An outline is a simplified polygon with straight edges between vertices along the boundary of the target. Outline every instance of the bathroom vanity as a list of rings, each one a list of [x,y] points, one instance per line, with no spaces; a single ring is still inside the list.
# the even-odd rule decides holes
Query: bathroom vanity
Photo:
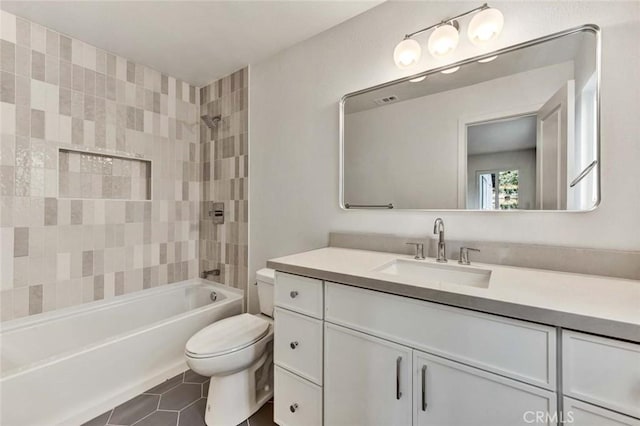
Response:
[[[415,260],[410,256],[331,247],[271,260],[267,266],[276,269],[275,298],[275,421],[280,425],[504,425],[527,424],[640,425],[640,285],[638,281],[483,264],[460,266],[454,263],[438,264],[433,259]]]

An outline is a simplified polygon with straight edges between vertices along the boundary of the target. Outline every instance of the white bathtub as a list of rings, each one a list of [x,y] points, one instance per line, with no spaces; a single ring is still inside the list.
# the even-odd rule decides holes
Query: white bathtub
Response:
[[[241,291],[195,279],[88,304],[7,322],[0,326],[0,425],[5,426],[50,425],[72,425],[84,422],[125,401],[187,368],[184,358],[184,344],[196,331],[217,320],[241,313],[243,306]],[[217,301],[212,301],[211,292],[217,294]]]

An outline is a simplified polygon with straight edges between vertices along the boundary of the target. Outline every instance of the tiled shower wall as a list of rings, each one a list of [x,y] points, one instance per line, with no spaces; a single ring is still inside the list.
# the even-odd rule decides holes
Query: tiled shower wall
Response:
[[[200,196],[201,150],[199,143],[199,90],[181,81],[0,10],[1,130],[0,173],[0,303],[1,319],[6,320],[110,297],[197,276]],[[110,198],[102,185],[91,186],[85,198],[58,198],[58,152],[59,148],[150,160],[152,169],[152,201],[127,201],[125,194]],[[241,121],[225,109],[226,121],[221,135],[233,135],[240,121],[246,127],[246,115]],[[208,101],[236,94],[228,81],[223,91],[208,95]],[[227,164],[220,172],[224,177],[238,169]],[[230,209],[246,217],[246,205]],[[230,199],[238,193],[233,180],[233,189],[224,193]],[[246,237],[246,220],[244,230],[233,230]],[[241,260],[246,264],[246,242]],[[83,181],[92,175],[82,175],[78,178]]]
[[[213,131],[201,123],[200,128],[200,144],[202,163],[202,191],[200,231],[200,257],[201,269],[220,269],[220,277],[209,277],[230,286],[246,290],[248,273],[247,259],[248,255],[248,69],[244,68],[200,89],[201,115],[207,114],[212,117],[220,116],[221,120]],[[223,202],[225,210],[224,224],[214,224],[208,214],[212,201]]]

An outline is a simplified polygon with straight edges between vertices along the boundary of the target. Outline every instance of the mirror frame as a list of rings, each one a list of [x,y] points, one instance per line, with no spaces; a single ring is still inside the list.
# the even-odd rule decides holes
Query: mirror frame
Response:
[[[487,214],[556,213],[585,213],[594,211],[600,206],[602,198],[601,189],[601,107],[600,103],[601,69],[601,31],[599,26],[594,24],[585,24],[580,26],[541,37],[489,52],[440,67],[435,68],[346,94],[340,99],[339,107],[339,205],[341,209],[346,211],[357,210],[374,210],[417,212],[479,212]],[[596,101],[596,121],[597,127],[596,136],[597,184],[597,200],[591,208],[583,210],[520,210],[516,209],[500,210],[458,209],[400,209],[383,206],[371,208],[367,207],[346,207],[344,197],[344,127],[345,103],[348,99],[365,93],[408,81],[420,77],[438,73],[447,69],[472,63],[482,59],[515,51],[580,32],[589,32],[594,34],[596,38],[596,87],[595,91]]]

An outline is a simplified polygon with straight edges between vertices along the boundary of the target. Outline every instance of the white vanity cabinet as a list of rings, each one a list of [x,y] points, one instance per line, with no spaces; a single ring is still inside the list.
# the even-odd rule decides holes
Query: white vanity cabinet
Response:
[[[342,327],[325,323],[325,358],[324,415],[325,425],[339,426],[366,425],[386,426],[391,425],[410,425],[412,421],[412,352],[409,348]]]
[[[555,383],[555,328],[518,321],[333,283],[325,283],[325,425],[470,425],[527,425],[525,414],[530,411],[550,414],[541,424],[553,424],[557,410],[557,397],[553,387]]]
[[[275,344],[275,395],[274,420],[278,425],[324,426],[393,425],[405,426],[548,425],[603,426],[640,426],[640,345],[558,328],[336,283],[276,272]]]

